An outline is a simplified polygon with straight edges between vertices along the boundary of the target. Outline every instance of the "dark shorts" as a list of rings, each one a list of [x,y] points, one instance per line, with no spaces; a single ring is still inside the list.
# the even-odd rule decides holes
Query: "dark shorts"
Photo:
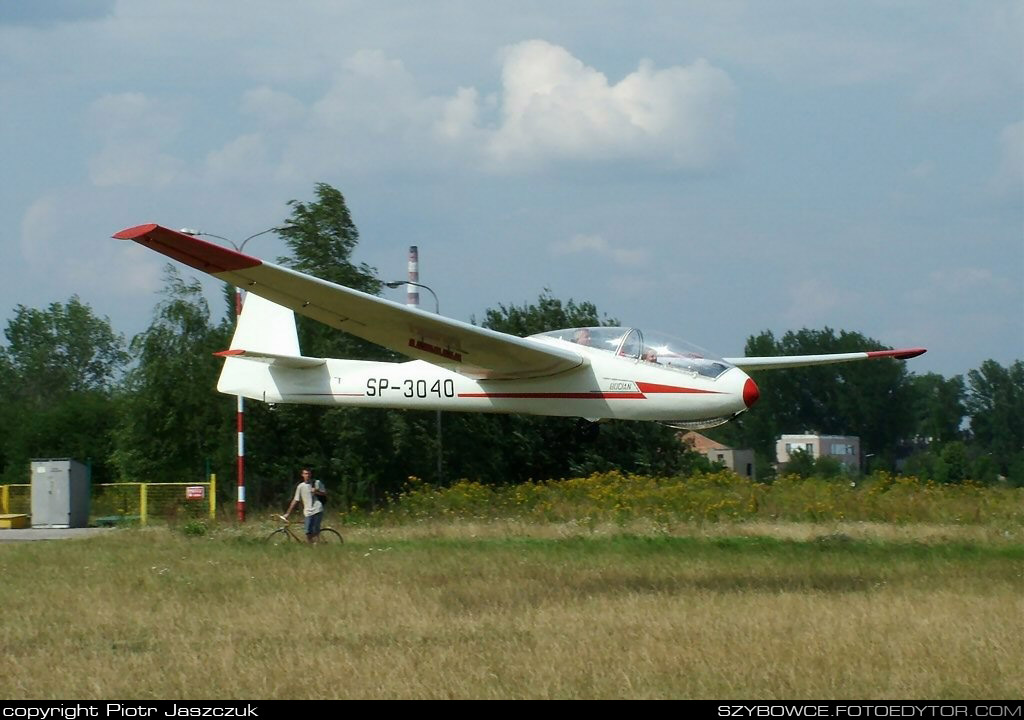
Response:
[[[323,514],[323,512],[320,512],[313,515],[305,517],[305,535],[316,535],[320,533]]]

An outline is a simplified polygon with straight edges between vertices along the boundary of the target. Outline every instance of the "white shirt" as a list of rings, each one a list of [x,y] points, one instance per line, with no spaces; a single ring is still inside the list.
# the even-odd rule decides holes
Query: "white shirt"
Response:
[[[314,515],[323,511],[323,506],[319,499],[314,499],[312,492],[312,485],[303,481],[297,485],[294,497],[293,502],[301,501],[303,505],[303,510],[304,516],[308,517]]]

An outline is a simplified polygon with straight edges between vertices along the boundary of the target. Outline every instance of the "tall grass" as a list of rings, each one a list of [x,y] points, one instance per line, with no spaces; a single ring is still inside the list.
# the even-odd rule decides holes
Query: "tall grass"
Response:
[[[1024,547],[1020,539],[979,540],[854,538],[825,525],[801,525],[805,537],[790,540],[784,524],[777,536],[736,537],[722,524],[723,537],[622,534],[614,525],[591,530],[578,523],[529,523],[518,520],[448,522],[437,518],[403,525],[349,527],[343,547],[266,546],[257,539],[265,527],[218,527],[200,537],[167,528],[116,531],[80,542],[0,543],[0,697],[11,699],[210,698],[1021,698],[1020,671],[1024,658]],[[429,524],[436,538],[417,531]]]
[[[979,524],[1016,529],[1024,528],[1024,488],[986,487],[973,484],[947,485],[881,472],[859,480],[806,479],[786,475],[768,486],[726,471],[671,478],[626,475],[616,472],[598,473],[588,477],[506,486],[491,486],[462,480],[447,488],[435,488],[410,477],[407,489],[381,510],[367,515],[353,508],[346,521],[376,524],[400,523],[431,518],[485,519],[510,518],[538,521],[626,523],[640,519],[665,524],[702,522],[799,521],[849,521],[899,523]]]

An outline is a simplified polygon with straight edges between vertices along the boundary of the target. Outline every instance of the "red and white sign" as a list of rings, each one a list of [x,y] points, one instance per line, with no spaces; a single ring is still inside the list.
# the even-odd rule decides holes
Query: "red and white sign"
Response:
[[[186,500],[201,500],[205,498],[205,492],[206,490],[205,486],[186,486]]]

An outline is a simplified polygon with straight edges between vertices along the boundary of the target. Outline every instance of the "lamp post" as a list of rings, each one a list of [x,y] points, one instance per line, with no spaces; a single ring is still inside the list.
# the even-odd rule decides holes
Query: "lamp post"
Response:
[[[435,314],[439,314],[439,302],[436,293],[429,287],[420,283],[406,280],[404,281],[394,281],[383,283],[388,287],[394,289],[402,286],[403,285],[412,285],[426,290],[431,293],[435,301]]]
[[[238,522],[244,522],[246,513],[245,498],[245,464],[244,441],[244,399],[243,395],[237,395],[237,498],[236,505]],[[227,238],[211,233],[186,228],[182,228],[181,232],[189,235],[210,237],[219,239],[231,245],[237,252],[241,253],[248,242],[253,239],[262,235],[279,230],[281,228],[273,227],[249,236],[238,244]],[[235,298],[236,324],[242,309],[242,288],[235,287]]]
[[[437,477],[439,485],[443,480],[443,455],[442,432],[442,412],[439,408],[436,412],[437,459]],[[435,301],[435,314],[440,315],[438,298],[436,294],[430,287],[417,282],[407,280],[405,281],[395,281],[385,282],[384,285],[389,288],[395,289],[405,285],[410,285],[427,290],[433,297]]]

